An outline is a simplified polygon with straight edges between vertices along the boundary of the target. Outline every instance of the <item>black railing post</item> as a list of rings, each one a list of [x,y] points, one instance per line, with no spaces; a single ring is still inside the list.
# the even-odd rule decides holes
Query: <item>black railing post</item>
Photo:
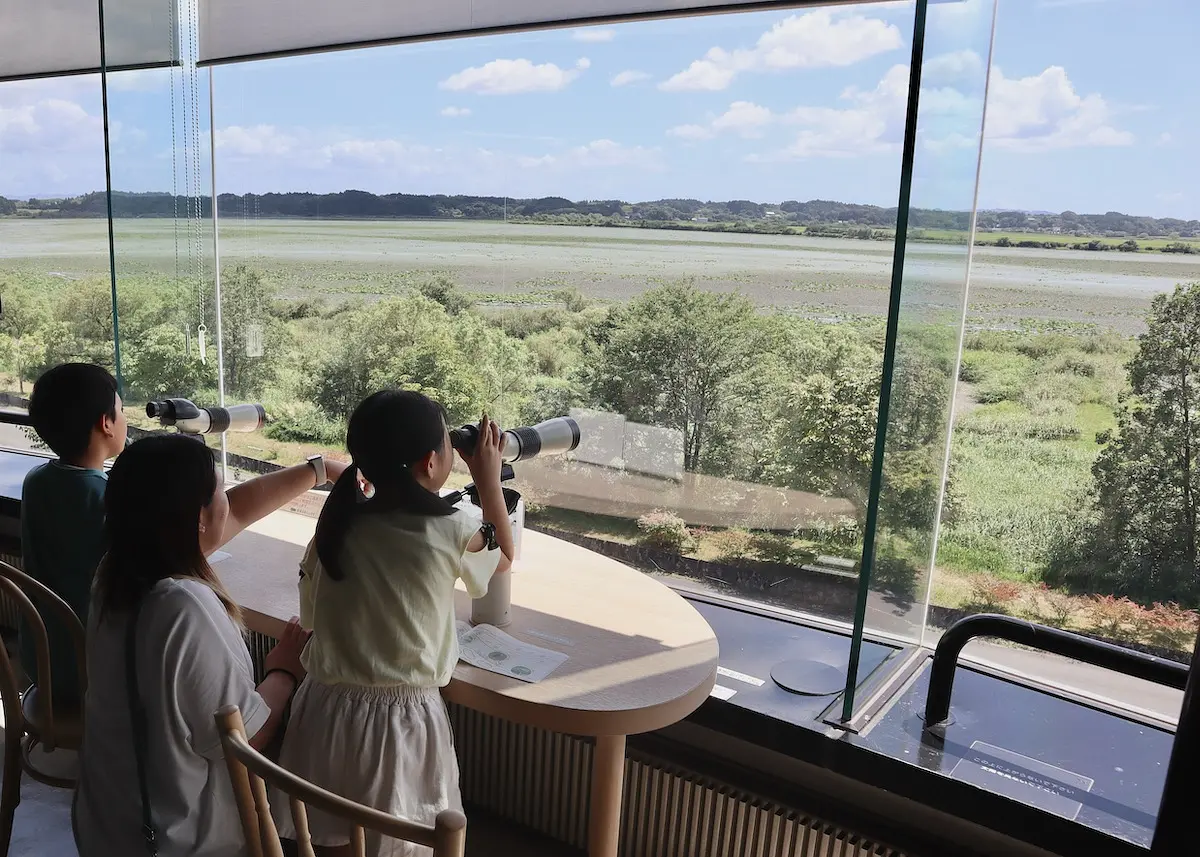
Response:
[[[1195,791],[1200,772],[1200,639],[1199,637],[1193,655],[1174,743],[1168,767],[1151,850],[1152,856],[1164,857],[1197,852],[1197,836]]]
[[[1054,628],[998,614],[979,614],[961,619],[945,632],[936,647],[932,663],[925,712],[926,729],[946,724],[949,717],[951,696],[955,671],[963,647],[973,639],[986,637],[1003,639],[1166,686],[1183,689],[1188,682],[1188,669],[1182,664]]]

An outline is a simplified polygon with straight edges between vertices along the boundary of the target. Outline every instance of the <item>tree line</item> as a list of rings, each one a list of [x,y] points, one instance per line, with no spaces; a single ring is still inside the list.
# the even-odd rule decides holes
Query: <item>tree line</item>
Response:
[[[677,198],[638,202],[619,200],[572,200],[561,197],[519,198],[467,195],[377,194],[359,190],[348,190],[338,193],[318,194],[302,192],[254,194],[218,194],[220,215],[230,217],[302,218],[524,220],[602,225],[630,222],[653,224],[688,224],[696,228],[713,228],[726,224],[814,227],[846,226],[889,231],[895,227],[897,208],[821,200],[787,200],[777,204],[740,200],[719,201]],[[1192,237],[1200,235],[1200,221],[1138,216],[1109,211],[1103,214],[1031,213],[1020,211],[982,211],[977,215],[980,229],[1124,237]],[[164,193],[113,192],[113,215],[121,218],[162,217],[210,216],[211,197],[190,198]],[[106,217],[107,201],[103,191],[59,199],[10,200],[0,196],[0,214],[51,217]],[[966,232],[970,225],[970,212],[915,209],[909,214],[911,228]]]

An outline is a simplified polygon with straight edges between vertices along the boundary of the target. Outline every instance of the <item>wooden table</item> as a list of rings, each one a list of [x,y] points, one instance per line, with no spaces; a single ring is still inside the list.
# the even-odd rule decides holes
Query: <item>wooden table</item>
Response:
[[[666,586],[618,562],[544,534],[524,532],[523,557],[512,574],[512,624],[504,630],[521,640],[569,654],[568,660],[541,682],[530,684],[460,662],[443,696],[448,700],[497,717],[548,730],[595,737],[588,839],[590,857],[615,857],[618,850],[626,736],[666,727],[686,717],[707,698],[716,677],[718,645],[712,629],[693,607]],[[231,555],[213,566],[245,612],[248,627],[277,638],[283,622],[298,613],[298,562],[315,526],[315,519],[279,511],[241,535],[224,549]],[[460,584],[456,605],[459,619],[469,618],[470,601]]]

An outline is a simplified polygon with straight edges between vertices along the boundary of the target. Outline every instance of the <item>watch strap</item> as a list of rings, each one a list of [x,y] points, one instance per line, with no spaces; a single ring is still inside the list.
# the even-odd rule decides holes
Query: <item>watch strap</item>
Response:
[[[324,458],[321,454],[308,457],[307,462],[314,471],[316,480],[315,487],[320,488],[328,484],[327,470]]]

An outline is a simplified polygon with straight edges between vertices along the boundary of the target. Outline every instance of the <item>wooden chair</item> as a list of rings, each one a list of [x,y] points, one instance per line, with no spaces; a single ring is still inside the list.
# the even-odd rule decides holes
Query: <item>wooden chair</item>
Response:
[[[48,636],[43,618],[30,596],[47,607],[68,629],[72,637],[80,670],[80,700],[86,690],[84,630],[74,611],[54,592],[36,580],[6,563],[0,562],[0,593],[16,606],[35,642],[37,665],[36,683],[23,692],[18,682],[19,667],[13,664],[5,647],[0,646],[0,692],[5,720],[3,782],[0,788],[0,855],[7,854],[15,812],[20,800],[20,785],[22,772],[47,785],[65,788],[73,788],[76,780],[42,773],[31,762],[31,752],[39,744],[50,751],[60,748],[78,752],[81,742],[83,723],[82,709],[55,710],[48,688],[52,687]]]
[[[465,857],[466,818],[459,812],[449,810],[438,813],[433,826],[415,823],[360,804],[322,789],[272,762],[249,745],[238,706],[224,706],[215,715],[250,857],[283,857],[282,845],[270,811],[267,794],[267,784],[287,794],[297,834],[298,853],[303,857],[316,857],[308,827],[306,804],[354,823],[352,844],[355,857],[365,856],[365,828],[393,838],[432,848],[434,857]]]

